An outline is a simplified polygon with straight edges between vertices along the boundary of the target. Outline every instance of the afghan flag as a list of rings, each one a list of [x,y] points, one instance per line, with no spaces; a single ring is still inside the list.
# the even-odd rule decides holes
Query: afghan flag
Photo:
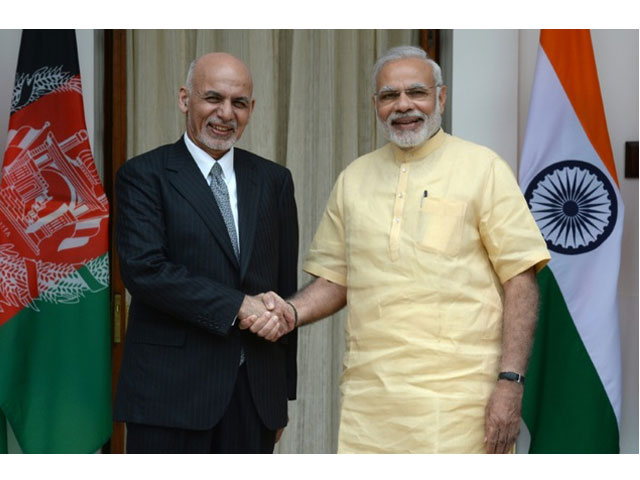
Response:
[[[111,433],[108,223],[108,203],[95,167],[86,130],[75,31],[53,30],[25,30],[22,35],[0,186],[0,430],[4,430],[6,416],[24,453],[96,452],[106,441]],[[6,438],[0,438],[0,448],[6,447]]]
[[[619,453],[619,430],[621,410],[621,361],[618,319],[617,292],[624,210],[609,138],[589,30],[543,30],[541,35],[529,114],[521,161],[520,184],[530,208],[551,253],[551,262],[539,273],[540,301],[540,316],[528,372],[523,402],[523,417],[531,435],[530,453]]]

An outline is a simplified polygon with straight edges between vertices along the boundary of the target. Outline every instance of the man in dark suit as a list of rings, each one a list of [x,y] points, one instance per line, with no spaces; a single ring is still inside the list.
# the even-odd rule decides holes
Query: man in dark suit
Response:
[[[251,73],[239,59],[225,53],[211,53],[194,60],[179,95],[179,107],[186,116],[186,134],[174,144],[162,146],[130,160],[119,170],[116,183],[117,210],[116,237],[122,277],[132,297],[123,359],[114,409],[114,420],[127,422],[127,451],[131,453],[192,452],[213,453],[272,453],[277,436],[287,423],[287,399],[296,399],[296,330],[273,342],[285,330],[283,312],[266,312],[259,293],[272,290],[285,297],[295,292],[297,285],[298,226],[291,174],[287,169],[234,146],[247,125],[254,107]],[[261,318],[266,339],[237,327],[241,319],[255,315]]]

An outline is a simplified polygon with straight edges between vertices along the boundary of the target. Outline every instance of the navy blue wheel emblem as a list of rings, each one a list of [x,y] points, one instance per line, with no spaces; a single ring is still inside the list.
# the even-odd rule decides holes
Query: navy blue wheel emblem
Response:
[[[525,192],[525,198],[550,250],[564,254],[578,254],[590,251],[598,247],[612,233],[617,217],[617,200],[614,188],[609,180],[599,169],[588,163],[575,160],[569,160],[556,163],[544,169],[535,176]]]

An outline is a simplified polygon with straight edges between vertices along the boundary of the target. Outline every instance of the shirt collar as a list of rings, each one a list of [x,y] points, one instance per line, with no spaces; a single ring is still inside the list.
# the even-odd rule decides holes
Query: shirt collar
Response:
[[[193,142],[185,131],[184,140],[187,148],[197,165],[203,176],[208,179],[211,170],[216,160]],[[217,161],[223,170],[224,178],[229,179],[234,175],[234,147],[232,147]]]
[[[401,163],[423,159],[442,145],[445,141],[448,135],[440,128],[435,134],[420,145],[407,149],[403,149],[391,142],[391,146],[395,161]]]

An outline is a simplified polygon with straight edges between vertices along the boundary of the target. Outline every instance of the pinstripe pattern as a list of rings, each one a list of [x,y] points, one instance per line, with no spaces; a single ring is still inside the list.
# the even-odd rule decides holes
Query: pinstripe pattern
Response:
[[[238,263],[224,221],[209,187],[181,139],[177,143],[161,147],[130,160],[118,172],[116,183],[117,212],[116,219],[116,239],[123,280],[132,297],[123,361],[113,416],[118,421],[192,429],[213,428],[224,412],[232,393],[238,368],[241,347],[245,350],[248,377],[258,413],[267,428],[276,429],[285,425],[287,417],[287,398],[295,399],[297,332],[293,332],[276,343],[267,342],[232,325],[245,295],[273,290],[284,296],[292,294],[297,286],[298,227],[291,174],[284,168],[236,147],[234,163],[238,192],[238,209],[241,259]]]

